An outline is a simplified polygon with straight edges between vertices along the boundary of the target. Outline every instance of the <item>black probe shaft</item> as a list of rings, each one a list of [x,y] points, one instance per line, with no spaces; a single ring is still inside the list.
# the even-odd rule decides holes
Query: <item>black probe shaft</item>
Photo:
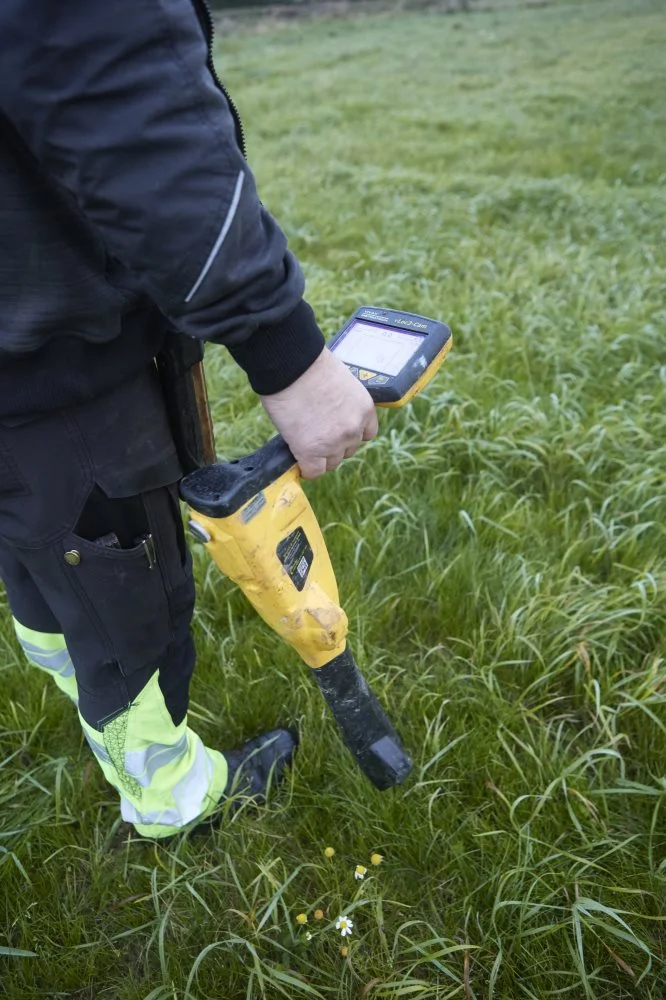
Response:
[[[401,745],[399,738],[385,712],[360,671],[348,646],[345,651],[320,668],[314,668],[312,672],[331,710],[342,733],[345,743],[370,781],[381,791],[401,783],[408,775],[412,767],[412,761]]]

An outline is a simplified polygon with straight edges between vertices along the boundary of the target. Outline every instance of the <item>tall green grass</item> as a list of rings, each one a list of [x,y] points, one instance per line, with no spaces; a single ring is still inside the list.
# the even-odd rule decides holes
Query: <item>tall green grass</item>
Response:
[[[659,0],[593,1],[448,17],[436,11],[314,23],[221,41],[219,65],[244,114],[263,199],[281,220],[307,270],[310,298],[329,333],[364,301],[417,310],[449,321],[455,333],[455,350],[433,386],[402,413],[382,414],[380,436],[336,473],[307,487],[333,556],[356,655],[416,759],[413,779],[384,795],[368,785],[345,752],[307,670],[262,624],[196,545],[198,670],[192,689],[192,721],[211,745],[228,746],[280,722],[298,723],[303,741],[291,779],[266,811],[239,813],[212,836],[162,846],[128,843],[113,799],[82,740],[72,710],[20,657],[3,612],[0,659],[0,995],[23,999],[61,997],[124,1000],[235,1000],[239,998],[453,998],[503,1000],[663,998],[666,994],[666,761],[665,323],[666,23]],[[271,429],[224,351],[210,349],[208,360],[219,449],[230,457],[260,445]],[[346,957],[334,921],[343,913],[355,921]],[[363,881],[353,878],[358,862],[370,869]]]

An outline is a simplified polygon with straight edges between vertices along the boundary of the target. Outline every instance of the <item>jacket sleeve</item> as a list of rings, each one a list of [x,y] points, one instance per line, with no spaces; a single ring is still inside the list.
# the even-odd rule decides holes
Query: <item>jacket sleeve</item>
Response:
[[[192,0],[85,0],[85,4],[57,0],[2,0],[0,7],[0,106],[48,174],[67,190],[92,225],[101,233],[109,252],[137,276],[144,291],[182,333],[227,345],[258,393],[273,393],[293,382],[321,352],[324,342],[309,305],[303,300],[304,279],[296,258],[288,251],[284,234],[258,199],[255,182],[237,142],[234,117],[207,64],[209,47]]]

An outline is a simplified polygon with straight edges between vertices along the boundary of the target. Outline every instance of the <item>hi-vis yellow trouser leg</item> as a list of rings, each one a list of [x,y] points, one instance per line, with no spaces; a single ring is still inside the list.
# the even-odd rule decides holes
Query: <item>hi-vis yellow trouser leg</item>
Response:
[[[18,640],[29,662],[49,674],[60,689],[66,695],[77,705],[79,701],[74,669],[63,634],[38,632],[23,625],[14,618],[13,623]]]
[[[120,793],[122,819],[133,824],[140,835],[158,838],[172,835],[188,823],[203,818],[214,810],[224,792],[227,782],[227,762],[220,752],[206,747],[196,733],[188,727],[186,717],[177,727],[172,721],[155,673],[133,701],[130,708],[105,725],[103,731],[93,728],[79,716],[85,736],[109,783]],[[14,620],[17,637],[30,663],[49,673],[61,690],[77,705],[78,699],[74,670],[63,635],[35,631]]]

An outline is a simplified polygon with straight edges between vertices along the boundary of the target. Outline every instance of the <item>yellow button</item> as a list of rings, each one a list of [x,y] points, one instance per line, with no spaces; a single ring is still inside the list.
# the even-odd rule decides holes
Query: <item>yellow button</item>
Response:
[[[80,553],[76,550],[70,550],[65,553],[64,558],[67,563],[72,566],[76,566],[80,563],[81,559]]]
[[[376,373],[372,371],[360,369],[359,376],[360,380],[364,381],[368,381],[369,379],[373,378]]]

